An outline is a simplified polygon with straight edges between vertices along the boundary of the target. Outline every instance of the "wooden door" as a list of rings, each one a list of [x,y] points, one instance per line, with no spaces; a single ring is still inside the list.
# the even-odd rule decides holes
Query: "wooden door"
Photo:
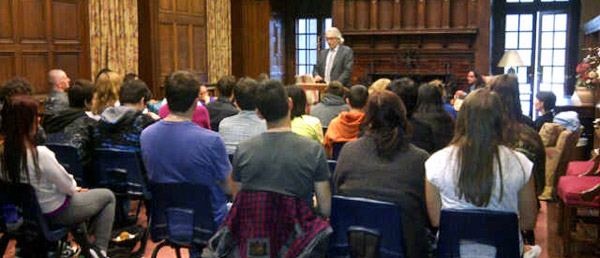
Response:
[[[82,78],[90,79],[89,44],[87,0],[1,0],[0,5],[0,83],[15,76],[22,76],[31,82],[34,94],[44,94],[51,91],[46,82],[46,72],[50,69],[64,69],[71,79]]]
[[[206,82],[208,78],[207,53],[206,6],[205,0],[138,0],[140,31],[139,43],[140,47],[140,77],[152,87],[154,94],[159,97],[163,96],[162,86],[165,76],[177,70],[189,70],[198,75],[201,81]]]

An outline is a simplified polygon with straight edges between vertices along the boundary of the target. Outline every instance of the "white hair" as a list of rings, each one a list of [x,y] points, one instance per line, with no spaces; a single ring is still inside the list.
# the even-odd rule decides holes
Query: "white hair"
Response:
[[[333,33],[338,39],[339,37],[340,43],[342,43],[344,42],[344,38],[343,38],[341,33],[339,29],[335,27],[332,27],[328,29],[327,28],[326,33]]]

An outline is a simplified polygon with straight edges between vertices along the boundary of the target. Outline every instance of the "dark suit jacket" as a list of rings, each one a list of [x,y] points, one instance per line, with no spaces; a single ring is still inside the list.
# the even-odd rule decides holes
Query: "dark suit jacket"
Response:
[[[333,62],[330,75],[332,81],[339,81],[344,85],[348,87],[350,86],[350,80],[353,70],[353,52],[351,48],[347,46],[340,44]],[[327,60],[327,56],[329,52],[329,49],[323,50],[319,53],[317,63],[313,70],[313,77],[318,75],[325,78],[325,68]]]

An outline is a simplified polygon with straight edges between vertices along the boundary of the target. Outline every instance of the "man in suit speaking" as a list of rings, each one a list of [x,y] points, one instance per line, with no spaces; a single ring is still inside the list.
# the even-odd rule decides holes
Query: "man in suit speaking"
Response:
[[[351,48],[342,44],[344,40],[340,31],[337,28],[333,27],[326,31],[325,36],[330,49],[323,50],[319,53],[317,63],[313,70],[313,74],[315,81],[324,81],[328,83],[332,81],[340,81],[344,86],[349,87],[350,85],[350,78],[352,74],[354,62],[353,59],[353,52]]]

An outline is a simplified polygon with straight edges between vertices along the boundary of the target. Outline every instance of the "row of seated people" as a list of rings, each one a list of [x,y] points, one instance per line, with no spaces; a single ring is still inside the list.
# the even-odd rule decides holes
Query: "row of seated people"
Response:
[[[499,210],[519,214],[522,230],[533,230],[537,211],[533,162],[512,148],[517,140],[504,136],[517,135],[519,128],[517,120],[509,115],[512,111],[501,90],[482,89],[469,94],[458,119],[456,133],[450,145],[432,155],[410,143],[410,124],[403,101],[392,91],[383,90],[372,92],[366,102],[363,136],[345,145],[341,152],[335,171],[329,171],[326,152],[320,143],[293,133],[292,113],[294,108],[294,97],[277,81],[269,80],[259,84],[247,81],[258,115],[266,121],[267,131],[240,143],[230,164],[225,144],[219,134],[202,128],[191,121],[197,106],[197,96],[200,84],[191,72],[180,71],[169,75],[164,85],[170,112],[165,118],[145,128],[140,135],[141,156],[147,172],[148,184],[172,183],[179,182],[206,185],[209,189],[214,225],[231,223],[232,212],[226,220],[228,210],[226,195],[239,196],[238,192],[273,192],[297,198],[304,207],[316,206],[316,212],[325,218],[331,214],[331,200],[330,177],[339,194],[387,201],[397,204],[402,211],[403,230],[407,257],[425,257],[429,251],[428,235],[439,223],[440,209],[468,209]],[[42,146],[36,146],[35,139],[38,102],[28,97],[18,96],[7,99],[2,110],[4,145],[2,160],[3,179],[10,182],[28,182],[37,190],[40,204],[52,223],[61,224],[77,223],[99,214],[114,213],[114,199],[111,192],[101,189],[78,192],[75,181],[58,163],[51,152]],[[105,253],[113,214],[102,224],[104,228],[95,228],[95,242],[101,253]],[[502,76],[494,82],[492,89],[510,88],[507,95],[518,103],[518,94],[512,96],[515,78]],[[492,247],[462,242],[470,253],[494,252]],[[79,208],[78,204],[87,198],[104,198],[108,201],[96,201],[99,209]],[[260,202],[265,200],[249,198],[246,202]],[[23,126],[13,130],[19,118]],[[257,213],[247,209],[241,216]],[[77,222],[57,218],[78,218]],[[74,216],[77,211],[88,215]]]

